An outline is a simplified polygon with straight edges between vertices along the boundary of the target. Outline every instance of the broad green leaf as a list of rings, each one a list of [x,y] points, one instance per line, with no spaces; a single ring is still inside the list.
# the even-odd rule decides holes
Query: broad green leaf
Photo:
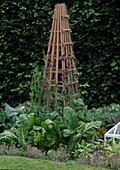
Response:
[[[65,107],[63,111],[64,115],[63,114],[63,118],[65,122],[65,126],[69,129],[71,130],[72,128],[74,130],[77,126],[78,128],[78,121],[74,110],[70,107]]]
[[[115,66],[117,64],[114,60],[111,64],[111,66]]]
[[[18,109],[16,109],[12,107],[11,107],[7,104],[5,104],[5,111],[7,114],[8,119],[9,117],[18,115],[19,112]]]
[[[84,119],[85,117],[84,116],[84,112],[82,110],[78,110],[78,118],[80,118]]]
[[[63,136],[66,137],[70,136],[71,134],[71,130],[69,129],[64,129],[63,132]]]
[[[80,98],[77,99],[77,100],[80,105],[84,105],[84,103],[82,99]]]

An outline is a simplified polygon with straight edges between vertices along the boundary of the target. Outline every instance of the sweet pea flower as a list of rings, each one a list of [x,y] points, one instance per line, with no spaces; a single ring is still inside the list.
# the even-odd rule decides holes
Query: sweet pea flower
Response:
[[[71,85],[67,86],[70,88],[71,88]]]
[[[33,76],[31,79],[32,80],[34,80]]]
[[[70,54],[67,55],[70,56]]]
[[[73,76],[74,77],[76,77],[75,73]]]
[[[49,85],[48,82],[43,83],[48,86]]]
[[[45,85],[44,89],[46,90],[47,88]]]
[[[21,88],[24,90],[25,90],[25,87]]]
[[[69,62],[67,62],[66,64],[68,67],[69,63]]]
[[[51,63],[52,61],[50,59],[46,62],[48,63]]]
[[[68,75],[68,72],[66,72],[66,75]]]
[[[40,81],[42,81],[42,78],[40,78]]]
[[[23,103],[26,104],[28,102],[26,101]]]
[[[47,78],[44,78],[44,82],[46,79]]]
[[[66,70],[69,70],[69,67],[66,67]]]

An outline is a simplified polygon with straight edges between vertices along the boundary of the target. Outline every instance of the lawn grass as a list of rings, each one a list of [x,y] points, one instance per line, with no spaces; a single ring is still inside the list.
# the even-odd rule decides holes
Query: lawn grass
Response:
[[[29,158],[18,156],[0,156],[0,169],[17,169],[34,170],[60,170],[58,169],[67,170],[82,170],[80,169],[85,170],[107,170],[104,168],[100,168],[88,166],[77,164],[73,161],[69,161],[65,163],[61,162],[57,162],[46,160],[37,159]]]

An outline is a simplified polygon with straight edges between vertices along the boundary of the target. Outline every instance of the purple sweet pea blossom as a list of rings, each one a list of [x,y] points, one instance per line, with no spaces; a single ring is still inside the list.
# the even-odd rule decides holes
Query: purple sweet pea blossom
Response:
[[[45,82],[44,85],[48,86],[49,85],[48,82]]]
[[[66,70],[69,70],[69,67],[66,67]]]
[[[26,104],[28,102],[26,101],[23,103]]]
[[[66,75],[68,75],[68,72],[66,72]]]
[[[21,88],[24,90],[25,90],[25,87]]]
[[[48,63],[52,63],[52,61],[50,59],[46,62]]]
[[[42,81],[42,78],[40,78],[40,81]]]
[[[67,62],[66,64],[68,67],[69,63],[69,62]]]
[[[75,73],[73,76],[74,77],[76,77]]]

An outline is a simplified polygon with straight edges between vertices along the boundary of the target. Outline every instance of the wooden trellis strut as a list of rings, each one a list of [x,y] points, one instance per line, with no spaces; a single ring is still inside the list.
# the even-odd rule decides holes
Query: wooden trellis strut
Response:
[[[50,87],[49,88],[50,92],[47,97],[47,105],[49,108],[49,104],[50,94],[53,94],[54,97],[51,99],[55,100],[55,105],[57,108],[57,103],[58,101],[62,101],[64,106],[65,107],[67,103],[67,99],[66,98],[63,94],[63,92],[69,94],[70,91],[74,91],[74,95],[73,93],[71,97],[74,97],[79,96],[78,89],[77,84],[78,86],[78,77],[76,74],[75,61],[75,57],[73,54],[73,47],[72,49],[73,44],[71,40],[71,30],[69,27],[69,18],[66,5],[63,3],[59,4],[56,4],[54,14],[52,18],[53,18],[52,27],[50,31],[50,39],[48,45],[48,55],[46,56],[47,60],[48,61],[46,65],[45,72],[48,72],[49,77]],[[54,91],[54,87],[56,86],[56,83],[58,88]],[[58,97],[60,93],[62,97]],[[72,78],[72,83],[71,80],[71,76]]]

